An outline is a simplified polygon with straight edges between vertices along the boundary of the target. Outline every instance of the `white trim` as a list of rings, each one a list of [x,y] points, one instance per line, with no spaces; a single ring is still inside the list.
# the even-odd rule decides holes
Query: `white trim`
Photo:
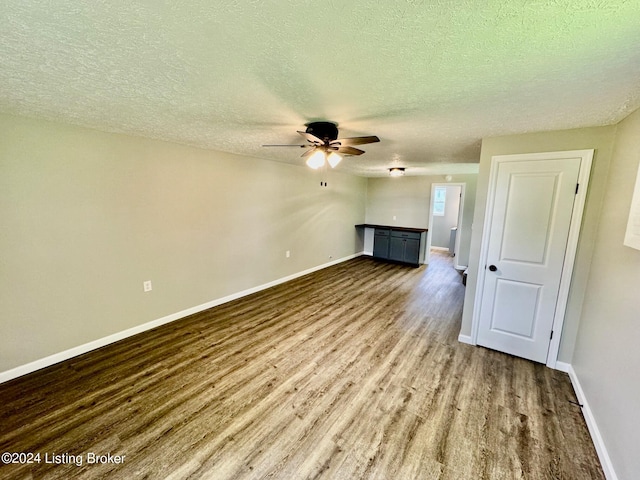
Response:
[[[449,248],[447,247],[431,246],[430,249],[432,250],[445,251],[449,251]]]
[[[566,373],[570,373],[569,372],[571,368],[571,364],[565,362],[557,361],[555,365],[555,369],[562,372]]]
[[[571,364],[563,364],[567,366],[567,370],[578,401],[582,406],[582,412],[590,434],[595,447],[602,467],[607,480],[618,480],[617,476],[610,458],[607,449],[585,395],[577,375]],[[555,362],[557,364],[562,362]]]
[[[570,227],[561,276],[557,302],[552,325],[552,330],[557,333],[550,341],[546,364],[549,368],[556,368],[557,359],[559,351],[562,331],[573,269],[588,186],[594,150],[590,149],[578,150],[524,154],[497,155],[491,158],[490,175],[483,227],[481,249],[478,262],[478,271],[472,317],[472,331],[471,336],[473,344],[477,344],[479,325],[479,319],[486,273],[484,267],[487,261],[490,230],[491,215],[494,209],[498,170],[497,165],[502,162],[513,161],[526,161],[581,157],[578,181],[580,187],[577,195],[575,195]]]
[[[459,207],[457,225],[458,230],[457,230],[455,242],[454,247],[454,268],[460,269],[461,265],[460,266],[458,262],[460,258],[460,247],[462,231],[463,219],[465,202],[466,190],[466,183],[462,183],[461,186]]]
[[[72,358],[132,336],[211,308],[269,288],[348,260],[361,256],[364,252],[359,252],[279,279],[273,281],[192,307],[169,315],[104,337],[40,359],[31,362],[0,373],[0,384],[8,381]]]
[[[458,340],[461,343],[472,345],[475,345],[473,344],[471,336],[460,334],[459,333]]]
[[[551,331],[558,333],[551,338],[547,357],[546,365],[551,368],[555,368],[559,352],[564,322],[577,250],[590,175],[594,151],[594,149],[571,152],[581,155],[581,161],[578,179],[579,188],[574,200],[574,204],[560,282],[556,307]]]

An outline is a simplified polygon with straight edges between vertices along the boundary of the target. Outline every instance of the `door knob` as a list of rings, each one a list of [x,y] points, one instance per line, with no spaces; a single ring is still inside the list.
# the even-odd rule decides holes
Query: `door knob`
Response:
[[[489,268],[489,270],[493,272],[497,271],[497,267],[494,265],[490,265]]]

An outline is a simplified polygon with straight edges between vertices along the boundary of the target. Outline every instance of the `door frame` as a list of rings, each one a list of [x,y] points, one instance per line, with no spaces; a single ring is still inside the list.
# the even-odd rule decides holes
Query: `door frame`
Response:
[[[460,257],[459,255],[460,237],[463,216],[466,182],[444,182],[440,183],[432,183],[431,186],[430,202],[429,207],[429,215],[425,259],[425,264],[430,263],[430,256],[433,227],[433,206],[435,195],[435,188],[441,186],[457,186],[461,187],[460,195],[460,200],[457,223],[458,229],[456,236],[454,251],[455,252],[454,261],[454,268],[459,269],[462,267],[458,262]]]
[[[574,200],[569,232],[561,275],[557,301],[552,324],[553,335],[550,341],[546,364],[550,368],[556,369],[561,339],[572,276],[584,210],[594,152],[594,149],[577,150],[520,154],[498,155],[491,157],[488,194],[487,198],[478,266],[478,275],[473,308],[472,321],[471,344],[477,345],[481,306],[485,281],[488,252],[488,243],[490,235],[490,225],[494,208],[498,170],[499,165],[504,162],[544,160],[579,157],[581,159],[578,180],[579,188]]]

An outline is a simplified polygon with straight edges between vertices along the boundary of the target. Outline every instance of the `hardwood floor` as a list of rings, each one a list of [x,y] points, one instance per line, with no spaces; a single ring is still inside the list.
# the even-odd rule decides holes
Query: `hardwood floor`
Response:
[[[0,465],[0,479],[71,479],[176,479],[189,478],[232,479],[532,479],[600,479],[604,477],[567,375],[541,365],[485,349],[457,343],[464,288],[447,255],[434,254],[430,265],[414,269],[361,257],[164,326],[10,382],[0,385],[0,452],[40,452],[41,463]],[[124,455],[123,463],[88,464],[88,453]],[[73,457],[60,457],[61,464],[44,463],[54,454],[78,456],[83,465],[72,463]]]

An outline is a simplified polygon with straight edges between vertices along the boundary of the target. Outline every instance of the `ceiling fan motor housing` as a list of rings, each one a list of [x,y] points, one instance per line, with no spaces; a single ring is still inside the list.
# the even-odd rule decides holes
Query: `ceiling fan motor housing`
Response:
[[[338,129],[336,124],[331,122],[324,122],[312,122],[307,124],[306,132],[315,136],[321,139],[327,143],[334,140],[338,139]]]

